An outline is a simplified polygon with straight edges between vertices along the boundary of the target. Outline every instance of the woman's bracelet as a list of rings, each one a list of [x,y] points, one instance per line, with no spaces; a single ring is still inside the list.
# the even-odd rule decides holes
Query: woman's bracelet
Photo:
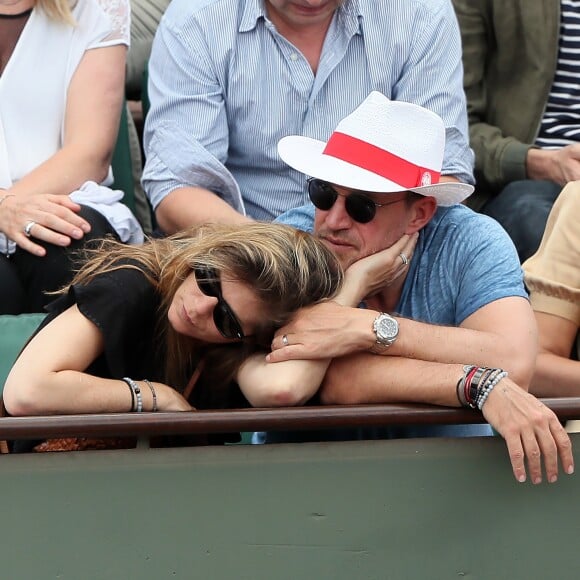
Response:
[[[140,413],[143,411],[143,402],[141,390],[139,386],[135,381],[128,377],[124,377],[122,380],[128,385],[131,391],[132,397],[132,407],[130,411]]]
[[[157,405],[157,397],[155,389],[153,385],[148,379],[144,379],[144,381],[148,386],[151,390],[153,403],[152,408],[152,412],[157,412],[158,408]]]

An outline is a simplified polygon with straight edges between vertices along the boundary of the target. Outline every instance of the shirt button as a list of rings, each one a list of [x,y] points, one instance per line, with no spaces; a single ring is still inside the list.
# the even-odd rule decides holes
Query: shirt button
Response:
[[[290,59],[293,61],[297,61],[299,59],[299,55],[297,53],[293,53],[290,55]]]

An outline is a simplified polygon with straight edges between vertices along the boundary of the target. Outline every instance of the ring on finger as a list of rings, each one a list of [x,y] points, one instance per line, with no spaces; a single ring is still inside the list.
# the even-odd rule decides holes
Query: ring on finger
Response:
[[[407,266],[409,262],[409,260],[407,256],[402,252],[399,255],[399,256],[401,259],[404,266]]]
[[[23,230],[26,237],[31,237],[31,232],[32,228],[36,225],[36,222],[34,221],[30,221],[26,223]]]
[[[284,334],[282,337],[282,343],[284,347],[287,347],[289,344],[287,334]]]

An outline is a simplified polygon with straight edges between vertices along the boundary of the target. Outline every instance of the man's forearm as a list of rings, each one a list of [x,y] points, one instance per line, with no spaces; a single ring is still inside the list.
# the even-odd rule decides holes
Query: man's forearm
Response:
[[[460,406],[456,393],[456,384],[463,375],[463,366],[455,364],[442,364],[397,357],[381,357],[373,354],[361,353],[334,359],[327,372],[320,392],[321,400],[324,404],[352,404],[413,402],[449,406]]]
[[[156,219],[161,229],[167,234],[172,234],[190,227],[208,222],[229,223],[233,224],[251,221],[251,219],[238,212],[215,194],[207,189],[194,187],[184,187],[175,190],[168,194],[161,202],[156,209]]]
[[[491,331],[433,325],[406,319],[399,319],[400,330],[398,339],[384,354],[440,363],[455,364],[472,364],[491,367],[500,367],[515,375],[514,380],[527,385],[533,369],[533,357],[535,353],[532,339],[529,343],[519,345],[509,339],[500,332],[495,333]],[[529,360],[529,364],[519,360],[520,355]],[[530,351],[529,356],[519,351],[522,349]],[[529,373],[519,368],[529,366]]]

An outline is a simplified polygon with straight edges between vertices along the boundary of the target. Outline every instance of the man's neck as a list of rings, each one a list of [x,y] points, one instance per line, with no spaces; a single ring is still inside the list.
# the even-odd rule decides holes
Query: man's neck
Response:
[[[329,28],[332,21],[332,14],[326,21],[314,24],[310,26],[297,26],[287,21],[279,14],[274,10],[267,8],[268,16],[280,34],[295,46],[304,56],[310,65],[315,75],[320,61],[323,45]]]
[[[365,302],[368,308],[381,312],[393,313],[394,312],[402,294],[403,287],[406,279],[406,274],[389,286],[385,288],[380,292],[365,300]]]

